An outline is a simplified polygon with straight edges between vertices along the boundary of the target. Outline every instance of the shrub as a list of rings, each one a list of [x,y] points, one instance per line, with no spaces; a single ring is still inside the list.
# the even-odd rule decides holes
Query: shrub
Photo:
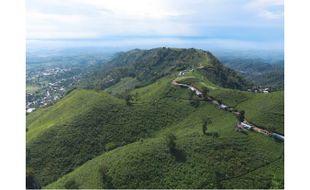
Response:
[[[115,149],[117,146],[118,145],[112,142],[108,143],[105,145],[105,150],[108,151]]]
[[[126,103],[129,107],[130,106],[133,104],[133,97],[130,95],[126,95],[125,98]]]
[[[41,189],[41,185],[40,185],[35,177],[32,169],[31,168],[27,168],[26,177],[26,189]]]
[[[65,186],[64,184],[65,189],[79,189],[79,186],[74,179],[70,179],[72,180],[68,180],[65,184]]]
[[[245,118],[245,111],[241,110],[243,111],[240,111],[240,113],[237,117],[240,122],[243,122]]]
[[[204,134],[206,134],[207,130],[207,123],[204,123],[202,127],[203,133]]]
[[[176,136],[173,134],[169,134],[166,138],[167,145],[171,153],[172,152],[176,149],[176,144],[175,139],[176,141]]]
[[[203,134],[207,135],[205,134],[207,134],[208,126],[207,128],[208,124],[211,124],[212,122],[210,118],[206,118],[205,120],[204,118],[204,122],[202,126]]]
[[[208,136],[212,136],[214,138],[218,138],[219,137],[219,133],[217,132],[206,132],[208,133],[204,133]]]
[[[192,100],[190,101],[191,107],[192,105],[195,109],[196,108],[200,105],[200,101],[198,100]]]
[[[102,180],[104,190],[105,189],[113,189],[114,187],[113,183],[112,182],[112,177],[108,175],[108,169],[107,171],[106,167],[102,167],[99,172],[100,172]]]

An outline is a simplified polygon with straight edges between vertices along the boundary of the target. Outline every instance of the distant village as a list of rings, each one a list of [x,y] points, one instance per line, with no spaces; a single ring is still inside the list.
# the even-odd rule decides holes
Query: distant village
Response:
[[[29,71],[27,71],[26,80],[27,85],[26,96],[26,112],[29,113],[40,107],[48,105],[56,101],[65,95],[66,91],[74,87],[74,86],[80,79],[81,75],[70,68],[55,67],[55,68],[38,69]]]
[[[270,93],[271,92],[271,88],[269,87],[264,87],[260,86],[258,87],[254,87],[250,89],[246,90],[249,92],[260,93]]]

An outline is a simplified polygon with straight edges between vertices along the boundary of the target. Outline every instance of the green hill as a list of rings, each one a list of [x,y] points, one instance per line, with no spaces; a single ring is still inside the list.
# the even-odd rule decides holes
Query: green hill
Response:
[[[222,63],[226,65],[236,71],[242,76],[246,79],[252,82],[256,86],[267,86],[272,88],[273,89],[284,89],[284,62],[283,58],[278,59],[274,60],[270,60],[269,63],[265,63],[268,61],[259,58],[253,59],[243,58],[223,57],[225,58],[221,58]]]
[[[80,89],[74,90],[55,104],[27,115],[27,168],[44,188],[284,188],[283,157],[284,150],[283,143],[276,142],[271,138],[250,131],[238,132],[234,129],[238,119],[231,113],[224,111],[193,94],[190,90],[173,85],[171,81],[176,80],[190,84],[236,108],[245,110],[247,119],[255,124],[271,128],[277,123],[276,130],[283,129],[283,108],[283,92],[264,95],[224,88],[228,87],[240,89],[245,88],[248,83],[232,71],[224,67],[209,53],[202,50],[159,48],[145,51],[135,50],[121,54],[112,61],[106,71],[97,71],[91,79],[83,81],[81,85],[88,88],[102,88],[106,90]],[[279,121],[270,119],[279,115]]]
[[[123,53],[121,53],[113,59],[102,68],[98,68],[96,72],[92,73],[81,82],[81,87],[90,88],[105,89],[121,81],[123,78],[130,77],[136,79],[135,86],[141,86],[149,84],[157,80],[162,77],[169,75],[174,72],[192,68],[202,67],[210,81],[220,86],[238,89],[246,89],[250,84],[242,78],[238,76],[236,72],[221,64],[216,57],[213,56],[210,52],[191,48],[192,49],[162,48],[157,48],[149,50],[141,50],[137,49]]]
[[[66,96],[66,97],[54,105],[48,107],[42,108],[34,112],[27,116],[27,142],[30,142],[37,137],[41,135],[46,130],[55,126],[63,124],[70,121],[74,120],[74,117],[81,115],[85,113],[104,98],[104,100],[109,101],[106,97],[108,95],[104,95],[91,91],[87,91],[74,91]],[[116,99],[110,96],[110,99],[116,100]]]
[[[144,137],[148,137],[152,132],[170,125],[175,122],[178,118],[183,117],[192,111],[191,106],[181,102],[164,101],[151,104],[137,104],[129,106],[122,100],[117,99],[103,92],[87,92],[82,91],[74,93],[89,99],[89,93],[94,93],[96,103],[87,111],[82,114],[77,114],[70,121],[62,123],[58,123],[45,129],[43,133],[32,138],[27,147],[29,150],[29,166],[38,172],[38,179],[44,184],[51,182],[74,168],[84,162],[105,151],[107,144],[114,147],[122,146]],[[32,127],[30,126],[28,130],[30,137],[31,135]],[[53,117],[54,112],[51,112],[48,117]],[[65,115],[68,112],[61,112]],[[175,107],[178,110],[176,113]]]

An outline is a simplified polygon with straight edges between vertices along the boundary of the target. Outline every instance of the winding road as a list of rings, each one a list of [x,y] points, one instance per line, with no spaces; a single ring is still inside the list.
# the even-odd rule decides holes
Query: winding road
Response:
[[[239,111],[232,111],[236,109],[223,104],[220,104],[218,100],[214,99],[215,98],[206,95],[193,86],[187,84],[179,83],[178,83],[175,78],[172,82],[173,85],[178,86],[185,87],[189,89],[194,92],[195,92],[196,95],[200,97],[205,97],[207,101],[208,101],[216,105],[221,109],[232,113],[237,116],[241,114],[240,113]],[[271,132],[265,129],[260,128],[256,126],[245,120],[244,121],[240,123],[239,127],[245,129],[250,130],[250,129],[259,133],[263,134],[267,136],[272,137],[277,140],[284,141],[284,136],[280,134],[273,132]]]

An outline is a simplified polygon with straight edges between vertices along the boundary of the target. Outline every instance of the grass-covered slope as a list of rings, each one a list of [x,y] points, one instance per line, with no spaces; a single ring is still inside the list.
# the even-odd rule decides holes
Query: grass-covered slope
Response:
[[[161,86],[160,96],[156,97],[162,98],[159,102],[152,98],[148,98],[148,101],[134,102],[129,105],[123,100],[114,97],[106,93],[86,90],[77,90],[72,92],[70,100],[74,102],[77,99],[88,99],[88,102],[93,97],[95,102],[92,106],[75,115],[69,120],[57,123],[49,127],[42,128],[40,135],[32,136],[32,140],[27,143],[28,155],[27,166],[36,171],[36,175],[41,184],[45,185],[55,180],[86,161],[102,153],[107,150],[130,143],[149,136],[156,131],[170,126],[193,111],[194,108],[187,102],[172,101],[164,97],[166,93],[170,93],[171,86],[170,81],[164,80]],[[58,119],[54,116],[54,112],[46,112],[48,118],[54,117],[54,121]],[[49,108],[53,110],[63,102],[61,101]],[[60,115],[71,114],[73,113],[64,111]],[[28,134],[32,131],[32,126],[29,126]],[[83,102],[80,102],[80,106],[83,106]]]
[[[219,110],[214,106],[203,102],[199,106],[195,111],[169,128],[158,132],[154,137],[142,140],[116,149],[103,154],[89,161],[72,172],[46,187],[47,188],[64,188],[72,184],[80,188],[283,188],[283,163],[281,163],[283,150],[282,144],[276,143],[273,140],[258,134],[252,133],[245,134],[236,132],[234,128],[236,120],[232,115],[226,112]],[[166,143],[167,135],[173,133],[176,137],[176,144],[177,154],[171,152]],[[210,123],[208,129],[209,134],[216,133],[218,136],[204,135],[202,131],[202,126],[207,117]]]
[[[127,92],[128,91],[134,88],[135,86],[140,84],[140,82],[134,78],[130,77],[124,77],[126,78],[122,78],[119,82],[112,86],[104,90],[107,92],[112,94],[113,95],[120,95]]]
[[[268,94],[258,94],[252,95],[252,97],[247,101],[241,103],[236,107],[239,109],[246,110],[246,118],[256,125],[259,126],[269,129],[269,130],[279,132],[284,134],[284,92],[282,91],[277,91],[279,92],[275,92]]]
[[[109,99],[117,100],[103,93],[100,94],[90,90],[89,91],[83,90],[77,90],[72,92],[60,101],[53,105],[48,107],[42,108],[28,115],[27,116],[27,142],[30,142],[37,137],[43,134],[45,130],[52,127],[63,124],[70,121],[74,120],[75,116],[82,115],[99,102],[103,99],[107,101],[107,103]]]
[[[252,123],[260,127],[265,128],[271,131],[279,132],[284,134],[284,91],[279,91],[266,94],[258,93],[246,92],[228,89],[219,89],[221,88],[215,90],[211,90],[209,94],[220,100],[224,103],[228,105],[232,106],[239,110],[244,110],[246,119]]]

